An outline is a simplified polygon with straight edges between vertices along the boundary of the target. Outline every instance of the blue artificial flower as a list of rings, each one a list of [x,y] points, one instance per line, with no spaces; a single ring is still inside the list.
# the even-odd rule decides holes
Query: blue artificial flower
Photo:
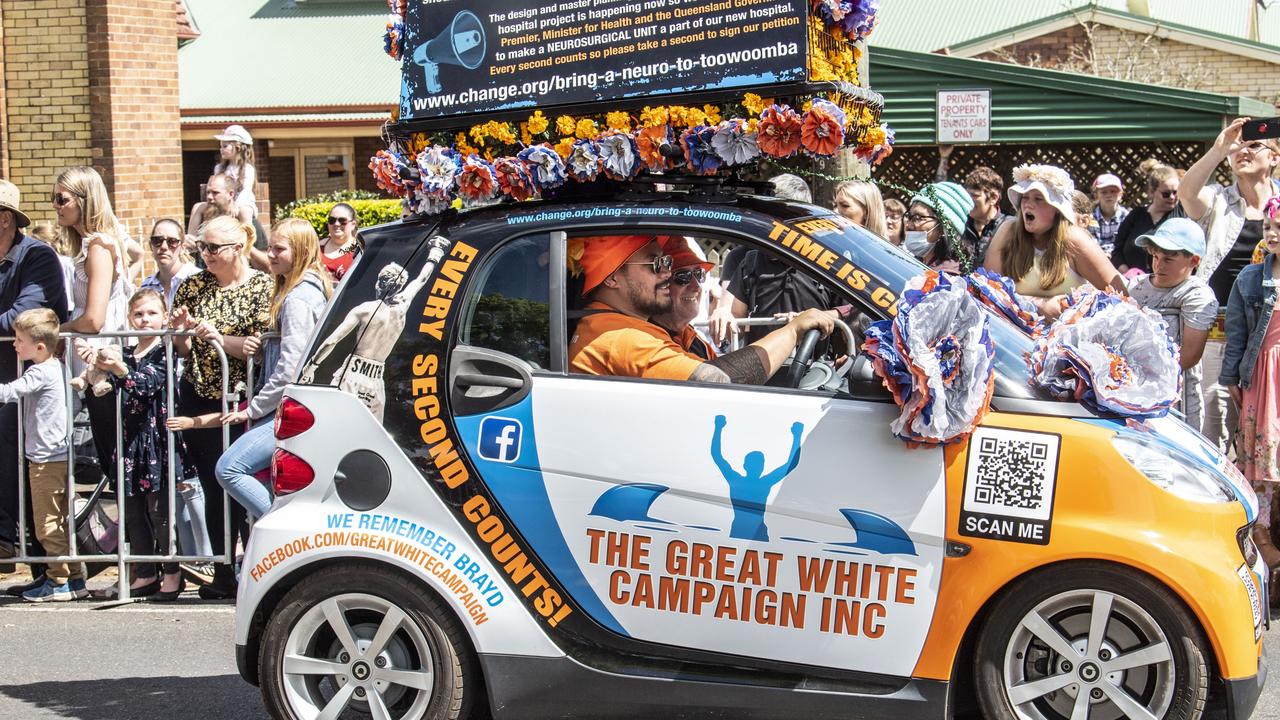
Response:
[[[715,174],[723,163],[722,159],[716,152],[712,144],[712,139],[716,132],[715,128],[704,125],[698,125],[683,132],[680,137],[680,142],[684,152],[688,169],[695,174],[704,175],[710,175]]]
[[[597,141],[597,146],[600,154],[602,169],[609,178],[616,180],[628,180],[638,174],[641,168],[641,162],[636,144],[633,138],[628,134],[616,131],[611,131],[602,135]]]
[[[439,199],[447,199],[456,186],[456,174],[459,169],[459,163],[455,151],[439,146],[435,146],[420,153],[416,159],[421,176],[421,185],[418,189],[418,194],[424,197],[433,197]]]
[[[581,139],[573,144],[572,150],[566,163],[570,176],[579,181],[586,182],[595,180],[601,168],[601,158],[599,150],[595,142],[589,139]]]
[[[540,144],[528,147],[518,153],[517,158],[526,165],[531,180],[538,191],[554,188],[563,184],[567,180],[565,164],[561,157],[548,145]]]

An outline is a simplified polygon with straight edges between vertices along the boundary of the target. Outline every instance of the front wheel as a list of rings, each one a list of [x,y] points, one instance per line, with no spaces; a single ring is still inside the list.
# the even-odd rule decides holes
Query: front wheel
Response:
[[[1122,718],[1197,720],[1203,711],[1208,691],[1207,653],[1197,624],[1178,600],[1157,583],[1143,575],[1108,565],[1087,565],[1047,571],[1020,580],[995,604],[980,634],[975,661],[977,695],[985,718],[1032,720],[1112,720]]]
[[[290,590],[265,627],[260,650],[260,684],[270,716],[284,720],[334,720],[351,716],[379,720],[453,720],[466,717],[478,683],[478,673],[459,626],[450,611],[414,583],[390,570],[367,566],[346,567],[336,566],[315,573]]]

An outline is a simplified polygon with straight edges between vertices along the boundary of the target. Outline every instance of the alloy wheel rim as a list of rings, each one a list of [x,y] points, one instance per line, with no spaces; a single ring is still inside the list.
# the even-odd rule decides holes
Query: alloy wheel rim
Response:
[[[1025,720],[1086,720],[1151,719],[1163,717],[1171,704],[1177,680],[1170,640],[1148,612],[1125,597],[1104,591],[1084,589],[1065,592],[1045,599],[1022,617],[1007,643],[1003,660],[1003,686],[1016,715]]]
[[[363,593],[348,593],[327,598],[306,611],[294,625],[285,644],[281,667],[284,692],[289,706],[301,720],[335,720],[350,708],[379,720],[424,716],[435,686],[435,666],[430,643],[421,628],[401,609],[383,598]]]

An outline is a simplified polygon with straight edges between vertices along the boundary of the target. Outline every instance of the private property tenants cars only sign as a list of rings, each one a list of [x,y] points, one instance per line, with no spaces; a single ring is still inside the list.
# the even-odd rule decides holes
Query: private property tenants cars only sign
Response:
[[[991,113],[990,90],[939,90],[937,94],[937,143],[942,144],[985,143],[990,141]]]
[[[624,98],[802,81],[806,76],[808,2],[794,0],[411,0],[408,6],[403,44],[401,120],[418,120],[537,106],[544,107]]]

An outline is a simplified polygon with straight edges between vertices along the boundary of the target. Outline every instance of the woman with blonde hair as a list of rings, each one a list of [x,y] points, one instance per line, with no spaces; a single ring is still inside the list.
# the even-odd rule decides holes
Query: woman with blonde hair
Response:
[[[274,277],[275,289],[270,308],[271,328],[281,336],[263,343],[263,383],[245,410],[229,413],[220,419],[225,424],[255,423],[253,427],[224,452],[216,467],[217,480],[254,518],[262,516],[271,506],[270,490],[254,476],[270,466],[275,440],[271,420],[287,386],[296,376],[318,320],[332,291],[329,275],[322,264],[319,238],[310,223],[300,218],[290,218],[277,223],[272,229],[267,249],[270,272]]]
[[[258,343],[254,336],[268,330],[274,282],[269,275],[250,268],[247,258],[255,238],[253,227],[229,215],[213,218],[202,228],[198,247],[207,267],[183,281],[175,294],[171,325],[176,330],[193,330],[198,338],[176,337],[173,344],[185,358],[178,385],[178,407],[175,416],[190,417],[222,412],[222,396],[247,382],[245,358],[256,351]],[[199,476],[206,500],[206,515],[213,554],[224,554],[224,513],[231,517],[231,526],[244,534],[243,512],[237,504],[225,508],[214,468],[223,451],[221,430],[216,427],[184,429],[183,436]],[[200,589],[201,596],[209,600],[234,597],[236,580],[229,564],[216,564],[213,583]],[[228,377],[224,387],[219,355],[214,345],[221,345],[228,359]],[[236,440],[244,429],[233,425],[230,429],[231,438]]]
[[[854,223],[865,228],[877,236],[884,238],[888,237],[883,200],[880,190],[873,182],[859,180],[843,181],[836,186],[834,194],[834,208],[837,213]]]
[[[1137,239],[1157,229],[1167,219],[1180,215],[1178,196],[1180,180],[1177,170],[1151,158],[1142,162],[1137,168],[1138,176],[1145,180],[1149,203],[1146,207],[1134,207],[1125,217],[1116,232],[1111,260],[1120,272],[1126,274],[1135,269],[1143,273],[1151,272],[1151,256],[1146,247],[1138,247]]]
[[[92,167],[74,166],[63,170],[56,178],[52,196],[61,241],[72,258],[71,299],[74,310],[70,320],[62,324],[61,331],[91,334],[122,331],[127,328],[128,302],[134,290],[129,273],[129,255],[102,178]],[[114,392],[99,396],[87,392],[84,399],[100,467],[103,472],[113,475],[111,461],[115,440]],[[121,344],[121,338],[90,338],[75,341],[76,356],[73,360],[72,375],[79,375],[87,364],[96,363],[98,348]]]
[[[1046,317],[1053,319],[1061,313],[1060,300],[1075,288],[1087,282],[1100,289],[1110,287],[1123,292],[1125,287],[1120,276],[1092,235],[1078,226],[1072,200],[1075,187],[1069,175],[1058,167],[1047,165],[1022,165],[1014,170],[1013,177],[1016,184],[1007,190],[1008,197],[1016,212],[1015,221],[1001,224],[986,255],[984,264],[987,269],[1007,276],[1014,281],[1018,293],[1029,297]]]

